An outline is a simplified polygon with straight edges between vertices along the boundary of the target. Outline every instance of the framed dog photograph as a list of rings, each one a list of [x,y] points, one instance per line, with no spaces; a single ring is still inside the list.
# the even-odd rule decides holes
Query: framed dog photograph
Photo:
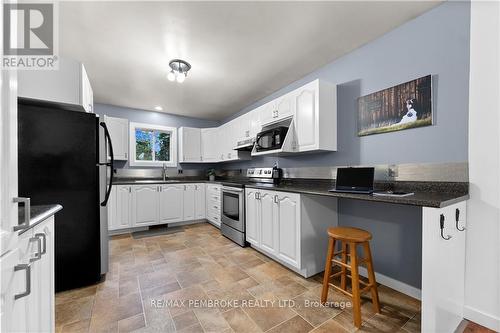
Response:
[[[376,92],[358,98],[358,136],[363,136],[403,130],[413,128],[432,125],[433,121],[432,106],[432,79],[431,74],[423,77]]]

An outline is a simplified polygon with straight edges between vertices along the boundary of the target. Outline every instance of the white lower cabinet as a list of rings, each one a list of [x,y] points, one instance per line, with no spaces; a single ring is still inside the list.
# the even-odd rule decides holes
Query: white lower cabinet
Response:
[[[205,219],[206,217],[206,201],[205,197],[206,195],[205,184],[195,184],[195,215],[195,219]]]
[[[221,186],[218,184],[206,184],[205,196],[206,198],[206,217],[209,222],[216,226],[220,228],[221,222]]]
[[[188,221],[200,219],[205,219],[207,215],[206,210],[205,183],[194,184],[159,184],[137,185],[117,185],[112,188],[111,194],[108,203],[108,230],[115,232],[131,228]]]
[[[54,217],[50,217],[32,229],[25,232],[19,236],[18,246],[0,258],[2,270],[1,275],[1,300],[2,304],[1,321],[1,332],[55,332],[54,263]]]
[[[337,203],[336,199],[301,195],[296,193],[255,189],[246,187],[245,195],[246,241],[258,250],[266,254],[306,277],[311,276],[323,270],[324,260],[326,254],[327,236],[326,230],[330,226],[336,226],[337,220],[336,207]]]
[[[132,190],[132,226],[144,226],[158,224],[159,210],[159,185],[137,185],[131,186]]]
[[[160,214],[159,219],[161,224],[168,223],[179,222],[183,220],[184,189],[184,185],[162,185],[159,196],[160,196],[159,203]]]

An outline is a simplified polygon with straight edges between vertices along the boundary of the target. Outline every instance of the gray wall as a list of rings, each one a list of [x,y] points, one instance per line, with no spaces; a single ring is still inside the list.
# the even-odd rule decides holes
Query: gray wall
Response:
[[[126,118],[133,122],[138,122],[175,127],[181,127],[181,126],[202,128],[218,126],[220,124],[216,121],[204,120],[200,119],[175,115],[166,113],[149,111],[104,104],[95,104],[95,113],[101,116],[105,115],[115,117]],[[195,169],[208,167],[207,165],[193,164],[183,164],[178,167],[184,169]],[[139,168],[143,169],[146,167],[135,167],[129,166],[128,162],[120,161],[116,161],[114,165],[118,168]]]
[[[338,151],[298,156],[253,158],[250,162],[225,163],[224,167],[229,169],[253,166],[272,166],[277,159],[281,167],[292,167],[388,164],[392,163],[463,162],[468,160],[467,150],[469,59],[469,34],[470,2],[447,2],[332,63],[316,71],[237,113],[242,114],[306,83],[318,77],[338,84]],[[339,203],[339,224],[357,226],[373,232],[372,247],[376,271],[416,287],[421,286],[421,209],[414,207],[377,204],[342,199]],[[357,138],[356,114],[357,110],[356,98],[428,74],[433,74],[433,100],[434,126]],[[232,120],[236,115],[223,121]]]

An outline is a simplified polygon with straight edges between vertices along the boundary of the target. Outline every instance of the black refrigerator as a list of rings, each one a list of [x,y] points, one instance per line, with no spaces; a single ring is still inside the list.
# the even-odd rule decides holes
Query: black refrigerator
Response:
[[[31,198],[31,205],[52,204],[60,204],[64,207],[55,217],[55,288],[57,292],[90,285],[98,282],[108,269],[107,200],[110,194],[113,174],[112,169],[113,156],[111,140],[105,124],[95,114],[83,112],[83,108],[74,106],[20,98],[18,104],[18,191],[20,196]]]

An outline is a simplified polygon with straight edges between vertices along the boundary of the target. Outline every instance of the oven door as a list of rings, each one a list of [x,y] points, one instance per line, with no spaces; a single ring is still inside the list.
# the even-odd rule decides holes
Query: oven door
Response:
[[[224,187],[222,189],[222,197],[221,222],[243,233],[245,229],[244,222],[244,211],[243,190],[242,188]]]

